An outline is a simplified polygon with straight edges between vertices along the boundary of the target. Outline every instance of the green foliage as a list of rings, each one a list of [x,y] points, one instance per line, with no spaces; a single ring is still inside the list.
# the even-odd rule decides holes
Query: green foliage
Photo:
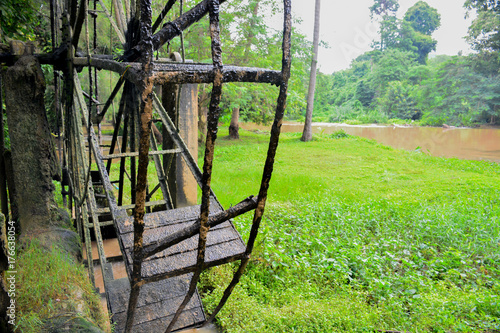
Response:
[[[485,123],[495,124],[500,122],[500,87],[499,83],[500,63],[500,52],[483,49],[480,53],[467,56],[438,56],[428,61],[428,55],[436,46],[436,41],[429,35],[440,26],[440,16],[437,11],[424,2],[420,1],[408,10],[403,20],[397,20],[391,11],[386,11],[386,22],[381,22],[381,35],[385,26],[389,29],[379,42],[375,43],[375,49],[360,56],[352,62],[351,67],[328,76],[319,75],[314,112],[316,121],[345,122],[355,124],[372,122],[385,123],[392,121],[418,121],[422,125],[441,126],[445,124],[460,126],[472,126]],[[467,1],[468,9],[475,9],[488,15],[496,15],[498,8],[489,3],[478,1]]]
[[[467,41],[471,44],[472,48],[481,51],[500,51],[500,21],[499,17],[500,9],[500,5],[498,1],[486,0],[467,0],[463,6],[470,11],[475,10],[478,16],[473,21],[468,32]]]
[[[400,81],[389,82],[385,95],[381,98],[379,102],[382,111],[392,118],[407,119],[419,119],[421,115],[419,111],[416,107],[416,103],[412,96],[412,86],[405,84]]]
[[[253,259],[241,281],[218,318],[218,322],[227,332],[368,332],[388,330],[430,332],[480,332],[498,330],[500,323],[499,299],[500,257],[497,249],[500,236],[499,181],[500,167],[495,163],[436,158],[419,153],[391,149],[368,140],[338,134],[334,140],[324,137],[306,144],[299,142],[300,134],[283,134],[270,189],[270,195]],[[268,136],[242,132],[239,144],[221,142],[216,151],[217,164],[214,170],[213,187],[225,207],[258,190],[260,171],[254,168],[264,160]],[[234,266],[213,269],[204,275],[201,291],[208,313],[213,309],[230,279]],[[248,237],[252,214],[234,220],[244,238]],[[309,157],[301,160],[294,157],[303,155]]]
[[[404,21],[409,22],[412,28],[417,32],[426,35],[430,36],[440,25],[440,15],[435,8],[430,7],[426,2],[422,1],[418,1],[416,4],[409,8],[404,17]]]
[[[95,292],[90,282],[86,271],[83,265],[77,265],[59,250],[54,247],[49,253],[33,240],[28,247],[19,252],[19,264],[16,299],[18,319],[16,323],[16,330],[23,332],[39,332],[44,331],[45,322],[61,312],[72,312],[75,316],[78,309],[85,312],[86,318],[90,318],[104,330],[107,320],[103,314],[99,297]],[[42,274],[44,279],[39,279]]]
[[[36,17],[36,11],[35,2],[30,1],[3,0],[0,4],[0,26],[1,38],[9,37],[11,38],[15,37],[20,38],[24,37],[28,39],[32,38],[34,31],[33,29]]]
[[[398,9],[399,9],[399,5],[398,0],[374,0],[374,4],[370,7],[370,11],[372,18],[376,15],[380,16],[391,15],[395,15]]]
[[[374,80],[380,89],[385,89],[389,82],[404,80],[410,67],[415,65],[415,59],[413,54],[396,49],[389,49],[379,58],[372,75]]]

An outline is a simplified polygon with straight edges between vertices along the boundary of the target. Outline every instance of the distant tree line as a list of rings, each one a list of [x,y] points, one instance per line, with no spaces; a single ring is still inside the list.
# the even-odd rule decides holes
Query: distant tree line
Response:
[[[486,123],[495,124],[500,123],[500,79],[499,75],[500,63],[500,6],[498,1],[478,0],[468,0],[464,6],[470,11],[476,11],[478,15],[469,29],[467,39],[476,53],[471,55],[439,56],[429,59],[428,54],[435,49],[437,42],[432,38],[432,34],[440,25],[440,13],[423,1],[419,1],[407,11],[401,20],[395,16],[399,7],[398,0],[374,0],[374,4],[370,7],[372,18],[380,23],[379,39],[373,43],[373,49],[355,59],[349,68],[329,75],[319,73],[318,83],[315,98],[315,121],[363,123],[384,123],[402,121],[418,121],[422,125],[431,125],[438,126],[444,124],[467,126]]]

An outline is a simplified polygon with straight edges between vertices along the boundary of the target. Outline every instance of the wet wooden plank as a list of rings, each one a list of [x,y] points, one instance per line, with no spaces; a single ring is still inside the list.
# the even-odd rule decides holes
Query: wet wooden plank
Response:
[[[148,280],[162,277],[173,276],[190,272],[194,269],[196,262],[196,256],[199,236],[195,235],[144,260],[143,265],[143,277]],[[149,213],[145,215],[144,245],[157,243],[167,236],[194,224],[199,216],[200,206],[190,206],[182,208],[159,212]],[[246,248],[239,234],[230,220],[210,229],[207,237],[206,266],[209,267],[236,260],[242,257]],[[129,271],[131,270],[133,245],[133,220],[131,216],[127,221],[119,225],[121,232],[119,237],[124,253],[126,264]],[[222,210],[213,202],[213,214]]]
[[[200,211],[200,205],[195,205],[176,209],[146,214],[144,218],[145,224],[145,229],[149,229],[172,224],[183,222],[195,221],[199,217]],[[130,217],[121,221],[117,224],[119,233],[122,234],[133,232],[133,217]],[[221,210],[216,202],[212,198],[211,203],[211,215]]]
[[[187,291],[192,274],[184,275],[148,284],[141,288],[133,330],[137,332],[145,333],[160,332],[164,331],[170,322],[177,308],[182,301]],[[115,326],[115,332],[123,332],[126,320],[126,313],[130,291],[130,285],[127,278],[112,281],[108,292],[108,296]],[[204,321],[205,317],[198,293],[196,293],[188,304],[180,319],[176,325],[176,329],[180,329],[196,325]]]
[[[144,279],[150,281],[159,279],[163,277],[169,277],[194,271],[196,265],[197,247],[187,252],[179,253],[170,256],[144,261],[142,264],[142,275]],[[240,239],[230,241],[207,246],[205,258],[205,267],[212,267],[236,260],[241,259],[244,254],[246,248]],[[127,252],[127,264],[130,265],[129,256]]]
[[[240,239],[239,235],[233,230],[228,222],[222,224],[209,231],[207,238],[207,246],[210,246],[232,241],[236,241]],[[198,245],[198,234],[188,239],[179,243],[144,260],[145,262],[151,260],[170,256],[195,250]],[[145,238],[145,244],[153,243],[157,240],[161,240],[164,236],[164,229],[176,231],[176,229],[180,229],[183,225],[173,225],[175,226],[170,226],[158,228],[151,230],[146,230],[144,234]],[[131,255],[133,244],[133,234],[129,233],[123,237],[123,244],[127,254],[129,257],[126,259],[131,260]]]

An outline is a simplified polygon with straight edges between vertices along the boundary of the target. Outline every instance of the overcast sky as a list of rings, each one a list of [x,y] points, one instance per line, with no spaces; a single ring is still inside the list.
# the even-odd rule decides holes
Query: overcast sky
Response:
[[[320,71],[328,74],[338,70],[348,68],[352,60],[357,56],[370,49],[371,41],[377,38],[377,27],[371,23],[369,7],[373,4],[373,0],[356,0],[352,1],[322,0],[321,4],[320,39],[330,44],[328,49],[320,49],[319,58]],[[465,0],[427,0],[426,2],[432,7],[437,9],[441,16],[441,26],[432,36],[438,41],[436,54],[456,55],[460,51],[467,53],[471,51],[463,38],[466,34],[471,21],[465,19],[466,10],[462,7]],[[312,40],[314,19],[314,0],[292,0],[292,9],[296,17],[300,17],[303,21],[298,28]],[[398,17],[402,18],[407,10],[419,0],[400,0],[400,8],[398,12]]]

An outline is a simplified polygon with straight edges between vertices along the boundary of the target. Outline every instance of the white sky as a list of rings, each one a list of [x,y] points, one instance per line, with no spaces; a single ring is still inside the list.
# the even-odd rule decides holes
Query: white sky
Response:
[[[373,25],[370,19],[369,7],[373,4],[373,0],[355,0],[351,1],[321,0],[320,39],[330,44],[328,49],[321,48],[319,54],[319,61],[320,71],[327,74],[343,69],[348,68],[352,60],[366,51],[370,50],[371,41],[377,38],[377,27]],[[455,55],[462,50],[465,54],[470,52],[468,45],[463,38],[466,34],[470,23],[470,19],[465,19],[466,10],[462,7],[465,0],[425,0],[431,7],[436,8],[441,15],[441,27],[434,32],[433,36],[438,42],[436,51],[431,54],[439,54]],[[312,42],[314,19],[314,0],[292,0],[292,9],[296,17],[300,17],[303,21],[298,27]],[[402,18],[407,10],[419,0],[399,0],[400,8],[398,12],[398,17]]]

